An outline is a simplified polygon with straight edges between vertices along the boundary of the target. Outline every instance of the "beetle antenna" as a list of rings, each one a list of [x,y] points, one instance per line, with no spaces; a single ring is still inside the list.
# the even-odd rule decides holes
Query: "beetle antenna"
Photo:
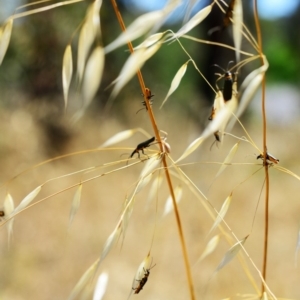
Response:
[[[232,59],[230,62],[229,60],[227,67],[227,71],[228,71],[231,64],[234,64],[234,61]]]
[[[142,108],[140,109],[136,112],[136,114],[142,110],[146,108]]]
[[[218,64],[214,64],[211,66],[217,67],[223,71],[225,74],[226,72],[226,70],[225,70],[220,66]]]

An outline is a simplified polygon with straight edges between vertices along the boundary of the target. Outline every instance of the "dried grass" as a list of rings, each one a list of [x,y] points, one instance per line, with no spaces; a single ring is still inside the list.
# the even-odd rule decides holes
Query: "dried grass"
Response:
[[[0,269],[14,274],[18,273],[19,278],[30,278],[21,290],[20,295],[33,299],[33,282],[42,287],[35,295],[51,295],[44,298],[52,300],[53,294],[70,299],[92,299],[131,297],[138,286],[144,286],[140,291],[147,300],[159,296],[164,299],[194,299],[198,298],[219,299],[232,295],[227,299],[281,299],[274,295],[281,294],[298,298],[298,291],[287,292],[282,286],[283,280],[288,288],[298,276],[294,270],[292,280],[284,280],[282,273],[266,277],[265,266],[272,270],[278,262],[274,245],[270,245],[270,256],[267,260],[264,252],[264,271],[260,271],[261,252],[255,249],[269,242],[268,235],[262,236],[263,221],[260,210],[256,206],[262,184],[266,181],[266,190],[269,191],[269,174],[276,170],[297,180],[295,190],[299,185],[300,177],[294,172],[268,160],[265,137],[262,151],[238,118],[249,104],[259,86],[263,84],[268,62],[262,51],[260,41],[256,42],[243,22],[241,1],[236,0],[232,16],[234,44],[224,47],[234,50],[237,58],[236,70],[255,59],[261,59],[261,66],[249,74],[240,87],[236,82],[232,83],[232,99],[225,101],[222,91],[216,90],[209,84],[216,96],[210,121],[200,136],[196,134],[183,139],[189,132],[189,127],[182,118],[182,114],[177,115],[174,122],[161,121],[159,127],[156,120],[140,69],[168,41],[176,42],[188,58],[176,74],[161,107],[173,93],[184,85],[182,81],[190,61],[201,77],[206,79],[203,72],[178,38],[188,38],[198,42],[211,43],[185,35],[207,18],[216,3],[224,11],[222,1],[216,1],[204,8],[188,21],[175,33],[169,30],[163,33],[155,33],[160,24],[179,3],[172,0],[161,10],[145,14],[139,17],[108,46],[101,47],[100,9],[103,1],[95,1],[89,7],[78,34],[77,79],[83,103],[82,114],[92,101],[101,84],[106,54],[127,43],[131,52],[114,84],[110,99],[116,97],[137,72],[147,111],[153,130],[153,135],[137,125],[130,129],[118,128],[107,131],[101,147],[77,151],[38,163],[13,177],[2,185],[4,197],[4,217],[0,225],[8,228],[7,264],[3,263]],[[10,41],[13,19],[78,2],[74,0],[49,5],[13,15],[0,29],[0,64],[4,57]],[[69,104],[70,85],[74,74],[71,43],[65,49],[62,67],[63,90],[66,109]],[[3,297],[14,298],[19,292],[21,280],[10,274],[4,281],[7,287],[3,291]],[[29,254],[34,243],[42,256],[29,277],[24,264],[31,264]],[[222,147],[218,152],[214,150],[208,151],[207,139],[214,138],[217,133],[222,137]],[[155,135],[156,145],[130,141],[139,132],[148,137]],[[131,152],[136,149],[145,153],[139,158],[120,159],[120,155],[127,151]],[[242,37],[246,37],[253,49],[253,53],[241,51]],[[236,134],[227,133],[229,121],[233,125],[237,120],[239,125]],[[170,153],[166,134],[158,128],[170,128],[168,132],[174,152]],[[148,271],[153,268],[152,259],[157,267],[151,273],[151,284],[143,281]],[[95,124],[82,130],[80,144],[87,132],[95,130]],[[264,163],[256,161],[257,154],[248,160],[245,156],[258,151]],[[143,42],[134,49],[131,41],[144,36]],[[283,271],[287,269],[285,264],[289,257],[288,252],[281,261]],[[291,247],[293,239],[286,239],[281,247]],[[48,289],[47,285],[55,279],[59,284]],[[69,209],[69,232],[65,229]],[[12,253],[18,250],[18,245],[22,245],[22,253]],[[13,199],[22,199],[16,208]],[[288,224],[286,230],[294,230],[293,224]],[[58,279],[59,275],[64,276],[65,285]],[[243,54],[251,58],[239,61]],[[139,263],[131,285],[130,279]],[[265,177],[258,174],[263,167]],[[279,210],[277,218],[285,218]],[[57,236],[57,244],[53,244],[53,236]],[[218,234],[210,238],[211,233],[217,230]],[[49,262],[46,257],[49,253],[53,254]],[[202,192],[211,185],[209,193]],[[274,186],[274,194],[281,190]],[[121,147],[110,147],[121,142]],[[299,251],[299,240],[294,253]],[[264,199],[268,204],[268,191]],[[121,251],[115,249],[117,244],[121,247]],[[43,259],[46,267],[41,270]],[[276,286],[275,282],[281,282],[281,287]],[[172,158],[181,153],[178,160]],[[13,222],[16,228],[13,236]],[[44,227],[45,233],[39,233]]]

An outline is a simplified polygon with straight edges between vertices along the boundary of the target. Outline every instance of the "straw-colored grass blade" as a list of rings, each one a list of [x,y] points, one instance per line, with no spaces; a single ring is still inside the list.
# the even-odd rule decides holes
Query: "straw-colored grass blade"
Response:
[[[73,300],[77,298],[82,291],[90,281],[93,277],[95,273],[99,260],[96,260],[86,271],[82,276],[73,289],[69,297],[68,296],[68,300]]]
[[[208,16],[212,9],[212,5],[209,5],[207,6],[201,10],[194,16],[184,25],[183,25],[175,35],[176,38],[178,38],[187,33],[200,23]]]
[[[107,147],[115,144],[125,140],[131,137],[137,130],[138,129],[130,129],[118,133],[113,136],[103,143],[100,147]]]
[[[5,217],[6,219],[10,218],[11,215],[14,210],[14,203],[13,199],[10,194],[7,194],[5,199],[4,202],[4,207]],[[9,246],[13,235],[13,228],[14,218],[12,218],[7,222],[8,240],[8,244]]]
[[[104,65],[104,52],[102,47],[98,46],[93,51],[87,62],[86,68],[83,80],[82,88],[82,92],[84,101],[84,106],[87,107],[91,102],[95,96],[98,89],[100,85],[103,73]]]
[[[240,101],[236,114],[237,117],[240,117],[252,99],[254,95],[261,83],[265,72],[267,71],[269,65],[267,59],[263,55],[264,61],[264,65],[253,71],[246,77],[241,85],[240,90],[243,91],[239,103]],[[230,125],[231,128],[233,126],[233,122],[235,122],[235,120],[234,119]]]
[[[14,215],[29,205],[39,193],[41,190],[41,186],[39,186],[36,188],[26,196],[14,210],[12,214]]]
[[[94,24],[95,27],[98,27],[100,24],[100,20],[99,15],[100,11],[103,1],[104,0],[95,0],[92,5],[92,19],[91,19]]]
[[[216,235],[210,239],[205,248],[203,252],[200,257],[196,263],[198,263],[200,262],[209,255],[215,250],[219,242],[220,238],[220,236],[218,235]]]
[[[247,236],[233,245],[225,254],[225,255],[220,263],[216,269],[215,272],[217,272],[223,268],[225,266],[237,255],[241,248],[241,244],[242,246],[246,241],[248,237],[248,234]]]
[[[102,5],[102,0],[96,0],[90,5],[88,10],[87,13],[86,21],[87,25],[87,29],[91,32],[88,32],[91,34],[90,41],[91,43],[96,39],[97,35],[100,35],[100,9]]]
[[[69,226],[70,226],[79,208],[81,199],[82,189],[82,184],[80,184],[77,189],[74,195],[71,206],[69,221]]]
[[[136,50],[142,48],[146,48],[151,46],[155,44],[162,39],[162,38],[165,34],[165,32],[162,32],[158,33],[151,35],[145,39],[142,43],[134,48],[134,50]]]
[[[287,169],[277,165],[273,165],[274,168],[287,174],[288,174],[298,180],[300,180],[300,176],[299,176],[291,171]]]
[[[235,54],[236,52],[236,57],[237,63],[240,59],[240,52],[242,40],[243,19],[243,15],[242,0],[235,0],[235,2],[233,12],[233,17],[232,15],[233,21],[233,37],[234,45],[236,49]]]
[[[102,2],[103,1],[95,1],[89,8],[86,16],[86,20],[83,25],[80,32],[79,36],[78,45],[77,68],[77,73],[80,84],[83,77],[85,65],[88,55],[93,44],[96,38],[98,33],[100,33],[100,25],[99,12]]]
[[[68,0],[70,1],[65,1],[57,2],[57,3],[46,6],[41,7],[36,9],[34,9],[16,14],[15,14],[10,18],[16,19],[20,18],[37,13],[38,13],[46,11],[59,7],[76,3],[85,1],[83,0]]]
[[[180,67],[172,81],[171,86],[167,94],[160,107],[160,109],[162,108],[164,104],[172,93],[177,89],[186,71],[187,67],[187,65],[189,61],[188,60],[185,64]]]
[[[163,177],[164,176],[160,175],[156,177],[155,180],[153,180],[151,187],[148,194],[147,203],[147,207],[155,197],[157,194],[157,192],[163,181]]]
[[[80,83],[81,83],[83,76],[86,61],[88,53],[93,41],[93,37],[92,35],[88,33],[88,26],[86,22],[85,22],[82,27],[80,31],[78,42],[77,66],[77,74],[79,82]]]
[[[105,294],[107,286],[108,280],[108,274],[104,272],[105,273],[101,273],[98,278],[94,292],[93,299],[94,300],[101,300]]]
[[[236,115],[237,115],[237,117],[241,116],[244,111],[249,104],[257,90],[261,83],[263,78],[264,74],[260,73],[262,74],[257,74],[249,84],[242,94],[240,101],[240,105]]]
[[[125,236],[125,231],[126,231],[129,219],[132,213],[134,207],[135,199],[136,194],[142,190],[150,181],[152,177],[152,173],[150,171],[147,175],[148,170],[152,167],[148,165],[146,165],[144,169],[146,171],[143,176],[141,176],[135,188],[132,192],[127,198],[125,202],[125,206],[124,210],[120,219],[120,222],[122,226],[121,231],[122,234],[123,232],[123,240]]]
[[[147,48],[141,48],[136,51],[130,55],[123,67],[118,78],[115,81],[115,86],[112,92],[112,96],[113,98],[117,96],[120,91],[126,84],[136,73],[144,64],[147,60],[157,52],[161,45],[160,41],[152,46]]]
[[[237,91],[237,82],[234,82],[232,86],[233,91],[231,100],[226,102],[224,106],[224,108],[225,108],[223,112],[224,113],[223,118],[223,120],[220,115],[220,120],[221,124],[219,130],[222,134],[224,132],[231,117],[233,112],[234,114],[237,109],[238,105],[238,95],[236,91]],[[223,139],[220,141],[223,142]]]
[[[190,144],[181,156],[176,162],[177,163],[185,158],[195,151],[202,143],[204,141],[203,137],[199,137]]]
[[[138,184],[135,190],[134,190],[128,199],[126,199],[126,206],[123,212],[121,219],[122,224],[121,231],[120,233],[123,235],[122,242],[124,241],[126,231],[129,221],[130,218],[132,214],[135,202],[136,189],[138,188]]]
[[[0,29],[0,65],[1,65],[9,45],[10,40],[13,26],[13,19],[9,19]]]
[[[231,203],[232,198],[232,194],[230,194],[225,200],[220,210],[212,227],[209,232],[209,234],[221,223],[225,216],[228,210]]]
[[[68,101],[68,94],[71,81],[73,72],[73,68],[72,51],[70,43],[66,48],[64,53],[63,60],[62,76],[63,90],[65,106],[65,110],[66,109]]]
[[[109,236],[106,241],[103,247],[103,249],[101,253],[99,264],[103,261],[119,237],[122,231],[122,217],[121,219],[118,223],[116,228],[114,230]]]
[[[140,178],[144,178],[149,174],[153,172],[160,164],[162,159],[162,156],[154,156],[147,160],[147,162],[140,175]]]
[[[166,201],[164,209],[163,216],[165,216],[170,213],[173,209],[173,203],[171,195],[170,195]],[[182,197],[182,187],[180,186],[176,186],[176,189],[175,187],[174,192],[176,203],[179,203]]]
[[[197,3],[201,1],[202,0],[191,0],[189,1],[188,1],[186,5],[187,5],[186,11],[183,21],[183,23],[186,23],[190,17],[190,16],[192,13],[193,9]]]
[[[230,164],[233,158],[234,157],[239,145],[239,143],[236,143],[231,149],[227,156],[226,157],[224,161],[216,175],[215,178],[217,177],[227,168],[228,164]]]
[[[12,196],[9,194],[7,194],[4,201],[4,207],[5,217],[9,217],[12,212],[13,212],[14,208],[14,202]]]
[[[141,179],[140,180],[138,186],[137,186],[135,194],[139,193],[151,180],[152,178],[152,173],[151,173],[145,177]]]
[[[164,18],[165,14],[163,11],[159,10],[151,12],[142,15],[133,21],[119,37],[112,42],[112,43],[105,47],[105,53],[108,53],[125,44],[138,38],[149,31],[154,25]]]
[[[208,125],[200,137],[193,141],[184,152],[181,156],[176,162],[177,163],[185,158],[195,151],[203,142],[204,140],[216,132],[225,127],[236,108],[237,104],[237,98],[233,99],[234,97],[233,95],[233,98],[225,104],[219,112],[218,112],[214,118]]]
[[[237,105],[237,97],[233,95],[231,100],[226,102],[226,103],[220,110],[212,121],[208,123],[208,126],[207,126],[202,134],[203,139],[205,139],[210,136],[214,133],[219,130],[223,131],[232,115],[232,113],[236,111]]]
[[[220,110],[224,107],[225,103],[223,96],[222,91],[219,90],[217,93],[215,98],[213,108],[214,106],[215,112],[215,116],[217,115]],[[213,118],[214,120],[214,117]]]

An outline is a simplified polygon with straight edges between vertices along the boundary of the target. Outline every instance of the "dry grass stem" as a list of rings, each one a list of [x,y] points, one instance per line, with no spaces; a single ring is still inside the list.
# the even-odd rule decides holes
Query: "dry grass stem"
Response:
[[[31,264],[31,257],[26,257],[35,243],[47,254],[51,251],[48,279],[56,272],[67,278],[69,286],[61,285],[68,290],[69,300],[82,299],[100,300],[105,298],[134,297],[140,293],[147,299],[159,293],[162,298],[187,299],[193,300],[206,298],[213,299],[277,299],[275,293],[298,293],[289,289],[291,282],[271,272],[267,279],[267,268],[273,270],[275,261],[280,272],[294,274],[285,260],[285,269],[280,264],[277,251],[273,245],[269,248],[269,231],[274,228],[279,237],[284,229],[285,240],[282,245],[289,245],[287,230],[293,230],[292,216],[289,224],[280,227],[288,209],[296,210],[296,204],[291,201],[278,212],[277,208],[282,197],[289,197],[282,189],[284,178],[299,185],[300,177],[297,172],[280,165],[288,156],[282,146],[275,150],[281,161],[271,155],[267,146],[266,73],[270,65],[262,47],[263,40],[256,0],[253,1],[256,39],[245,23],[249,20],[243,0],[213,0],[193,14],[198,2],[193,0],[184,5],[178,0],[171,0],[162,8],[139,15],[127,27],[123,20],[124,10],[119,8],[116,0],[110,2],[122,32],[117,34],[103,27],[115,21],[111,16],[102,18],[109,10],[105,1],[93,0],[81,14],[77,27],[61,48],[64,53],[61,60],[62,92],[64,103],[63,125],[79,133],[80,140],[70,134],[69,142],[63,137],[54,141],[56,145],[62,143],[62,154],[50,159],[40,149],[50,147],[41,143],[48,131],[43,129],[44,123],[31,112],[14,107],[16,102],[12,101],[8,127],[18,142],[12,146],[7,134],[7,128],[3,126],[3,152],[14,159],[3,161],[3,175],[10,179],[0,184],[4,206],[0,210],[0,225],[8,238],[8,250],[3,251],[4,258],[1,268],[6,275],[0,297],[27,297],[30,293],[19,294],[19,286],[24,292],[31,283],[29,279],[22,287],[15,274],[23,278],[20,269]],[[14,47],[12,31],[20,31],[13,20],[84,1],[70,0],[51,3],[47,0],[41,0],[18,7],[0,28],[0,65],[4,70],[14,55],[10,48]],[[260,87],[262,91],[261,97],[262,129],[257,132],[251,121],[240,119]],[[234,62],[228,57],[217,56],[212,63],[222,71],[208,81],[208,66],[203,63],[210,55],[202,57],[193,47],[213,48],[236,57]],[[210,107],[198,106],[198,100],[206,97],[194,82],[202,81],[213,94]],[[293,256],[292,263],[297,266],[300,244],[299,221],[292,256],[287,248],[282,254],[284,258]],[[166,22],[178,8],[184,14],[184,22],[175,30]],[[198,30],[216,11],[220,16],[215,27]],[[87,115],[96,105],[89,105],[98,98],[105,110],[100,122],[98,112]],[[168,59],[161,58],[165,51],[178,59],[178,66],[169,70]],[[44,276],[31,275],[26,267],[25,274],[40,286]],[[39,240],[38,222],[47,225],[45,235]],[[270,138],[282,134],[283,129],[270,127]],[[124,66],[118,70],[111,68],[111,56]],[[136,75],[140,89],[127,89]],[[65,238],[52,245],[54,230]],[[152,67],[151,82],[145,83],[142,70],[148,73]],[[127,45],[126,58],[112,55],[120,53],[120,47]],[[108,98],[102,88],[108,81],[112,90]],[[64,298],[51,285],[55,278],[46,280],[54,294]],[[70,264],[79,268],[71,275],[65,272]],[[214,41],[198,38],[208,31]],[[257,146],[255,133],[262,136],[262,146]],[[60,220],[66,220],[67,242]],[[265,188],[263,218],[260,199]],[[269,195],[272,188],[274,200],[271,212]],[[56,268],[56,258],[63,259],[65,264]],[[12,177],[11,171],[16,165],[21,171]],[[270,213],[274,214],[274,223],[269,227]],[[191,111],[201,122],[190,120]],[[22,149],[22,159],[15,154],[18,148]],[[180,94],[185,88],[190,91],[187,97]],[[291,165],[296,167],[295,156],[291,155]],[[4,95],[11,91],[9,86],[4,89]],[[229,34],[230,42],[221,42]],[[41,263],[45,257],[35,255]],[[256,261],[263,263],[261,269],[257,266]],[[234,264],[239,266],[238,277]],[[176,294],[171,292],[176,284]],[[28,161],[33,155],[37,160]],[[67,255],[60,255],[61,248]],[[167,72],[175,72],[169,78]],[[12,99],[20,97],[12,93]],[[116,118],[110,118],[112,110]],[[284,282],[280,287],[276,280]],[[182,106],[190,108],[184,112]],[[262,253],[257,251],[263,245]],[[26,241],[26,249],[21,246]]]

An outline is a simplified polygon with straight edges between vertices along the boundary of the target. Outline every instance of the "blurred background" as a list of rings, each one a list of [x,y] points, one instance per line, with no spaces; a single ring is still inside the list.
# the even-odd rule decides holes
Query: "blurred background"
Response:
[[[141,107],[142,96],[137,79],[132,79],[115,101],[109,111],[104,109],[112,89],[106,88],[118,75],[128,55],[125,45],[106,56],[104,76],[97,95],[82,119],[75,123],[71,120],[79,106],[76,82],[72,82],[68,109],[65,114],[61,79],[62,59],[66,45],[72,40],[73,54],[76,58],[77,39],[76,30],[83,20],[90,1],[84,1],[15,20],[10,44],[0,69],[0,157],[1,167],[0,178],[2,203],[8,191],[18,204],[35,187],[51,179],[86,168],[122,159],[121,154],[131,152],[135,146],[147,138],[139,134],[121,144],[116,151],[89,152],[60,159],[32,169],[28,169],[43,161],[73,152],[95,149],[111,136],[126,129],[140,127],[152,134],[151,125],[144,110],[136,114]],[[84,186],[81,207],[71,227],[68,227],[70,206],[75,189],[68,190],[24,212],[15,220],[13,242],[8,250],[5,225],[0,228],[0,299],[66,299],[78,279],[99,255],[106,239],[117,223],[126,196],[131,190],[143,167],[142,163],[133,168],[126,169],[110,176],[92,180]],[[267,75],[267,98],[268,150],[280,160],[280,165],[300,175],[299,154],[300,72],[300,0],[274,1],[258,1],[263,41],[263,48],[270,65]],[[145,290],[134,296],[146,299],[187,299],[188,295],[181,251],[174,216],[161,217],[168,188],[160,188],[156,199],[147,203],[150,186],[139,197],[123,244],[120,240],[100,269],[108,272],[110,277],[106,299],[124,299],[129,294],[133,278],[139,264],[147,254],[154,236],[151,254],[157,266],[153,269]],[[233,203],[228,213],[228,223],[240,239],[251,233],[246,247],[259,269],[262,263],[263,209],[263,170],[250,176],[261,167],[261,162],[256,160],[257,150],[246,143],[241,144],[235,159],[240,164],[226,169],[220,178],[213,180],[219,166],[210,162],[222,162],[236,141],[228,136],[222,146],[213,145],[213,136],[188,160],[197,163],[183,168],[218,210],[233,189]],[[172,156],[175,160],[193,140],[199,136],[207,124],[215,94],[190,65],[180,86],[160,111],[159,107],[177,71],[188,59],[177,43],[163,46],[142,69],[146,84],[155,96],[153,106],[160,129],[168,132],[168,141],[172,148]],[[268,271],[268,284],[277,297],[300,299],[299,281],[300,275],[295,263],[300,214],[298,197],[300,185],[298,180],[273,168],[271,174],[270,235]],[[193,273],[198,299],[218,299],[256,293],[237,260],[212,277],[212,274],[229,246],[223,241],[217,251],[205,261],[194,266]],[[196,263],[210,237],[206,236],[213,222],[193,194],[184,186],[180,208],[192,266]],[[211,84],[215,86],[217,69],[214,64],[226,69],[229,61],[235,60],[234,52],[223,48],[182,40],[183,44]],[[215,6],[212,14],[189,34],[200,38],[232,45],[232,27],[208,34],[211,29],[222,25],[223,14]],[[261,100],[259,91],[241,119],[257,146],[261,149],[262,137]],[[166,1],[145,1],[124,0],[117,2],[127,26],[138,16],[151,10],[161,9]],[[109,1],[103,1],[101,12],[102,44],[107,45],[119,35],[120,29]],[[102,169],[96,169],[94,173],[54,180],[44,185],[39,200],[88,178],[101,174]],[[15,12],[25,11],[17,8],[30,2],[18,0],[0,0],[0,25]],[[170,28],[175,31],[180,28],[187,14],[188,2],[170,16],[161,31]],[[244,22],[255,37],[252,1],[243,1]],[[239,84],[259,62],[242,69],[238,77]],[[190,12],[190,17],[209,3],[201,0]],[[232,132],[238,136],[246,135],[237,125]],[[250,52],[248,43],[244,39],[242,48]],[[175,176],[174,186],[182,184]],[[122,161],[118,166],[123,167],[127,161]],[[35,7],[51,4],[46,2]],[[28,171],[14,178],[24,170]]]

